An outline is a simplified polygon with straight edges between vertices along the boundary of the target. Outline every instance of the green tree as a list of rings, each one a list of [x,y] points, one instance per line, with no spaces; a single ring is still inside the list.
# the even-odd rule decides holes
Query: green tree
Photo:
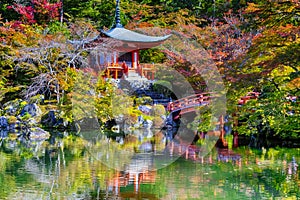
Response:
[[[246,55],[241,58],[241,62],[236,63],[236,82],[232,83],[231,91],[238,90],[246,92],[253,90],[261,92],[260,97],[254,101],[250,101],[246,105],[239,109],[240,119],[243,123],[240,127],[240,134],[257,134],[264,137],[277,135],[281,137],[290,137],[295,138],[299,137],[299,103],[299,72],[300,61],[298,56],[300,44],[299,35],[299,26],[296,26],[297,7],[300,6],[295,2],[286,2],[268,1],[258,4],[250,4],[245,13],[251,15],[250,23],[260,29],[260,32],[256,34],[251,47]],[[251,21],[254,18],[256,22]],[[275,12],[279,14],[271,14]]]

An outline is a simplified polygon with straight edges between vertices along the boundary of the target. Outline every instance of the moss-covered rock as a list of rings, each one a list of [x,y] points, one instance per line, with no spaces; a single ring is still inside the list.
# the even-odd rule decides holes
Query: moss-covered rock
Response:
[[[4,104],[3,107],[3,115],[7,115],[14,116],[12,115],[16,116],[19,115],[21,111],[24,107],[26,104],[27,106],[27,102],[22,100],[23,99],[16,99],[11,101],[10,101]]]

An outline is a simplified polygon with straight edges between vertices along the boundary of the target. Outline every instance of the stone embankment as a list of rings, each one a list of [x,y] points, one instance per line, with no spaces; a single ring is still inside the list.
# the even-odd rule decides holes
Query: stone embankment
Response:
[[[41,140],[48,139],[50,136],[49,132],[46,131],[39,127],[39,124],[41,124],[42,112],[40,108],[37,103],[29,103],[20,99],[16,99],[8,102],[3,105],[0,111],[0,129],[1,137],[3,138],[7,137],[9,133],[13,133],[18,135],[18,137],[24,137],[28,139],[35,140]]]

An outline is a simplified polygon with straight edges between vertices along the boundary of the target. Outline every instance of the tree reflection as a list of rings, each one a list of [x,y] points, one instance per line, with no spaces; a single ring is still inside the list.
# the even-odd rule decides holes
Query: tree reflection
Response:
[[[117,163],[123,166],[121,170],[113,169],[102,163],[94,153],[100,151],[112,157],[117,155],[109,150],[104,151],[107,146],[99,140],[92,144],[84,139],[79,137],[65,134],[64,138],[60,136],[50,143],[47,141],[25,148],[22,143],[7,139],[2,141],[0,155],[0,193],[1,199],[56,199],[78,198],[83,199],[110,199],[114,198],[157,199],[242,199],[299,198],[299,170],[298,165],[300,157],[299,149],[285,149],[281,148],[257,150],[246,147],[235,148],[231,150],[214,148],[208,156],[200,156],[196,146],[189,146],[188,151],[185,151],[179,159],[163,168],[155,169],[155,167],[165,163],[165,157],[159,153],[163,148],[155,145],[161,145],[161,142],[169,148],[171,144],[176,145],[175,140],[166,142],[165,134],[161,133],[153,138],[156,134],[150,133],[143,133],[142,137],[137,137],[131,140],[138,147],[126,146],[133,154],[127,157],[119,155]],[[138,148],[146,142],[150,142],[146,145],[152,145],[150,153],[148,147]],[[173,147],[173,155],[178,151]],[[122,148],[124,144],[120,144],[118,148]],[[156,157],[151,156],[156,152]],[[170,155],[171,149],[167,149]]]

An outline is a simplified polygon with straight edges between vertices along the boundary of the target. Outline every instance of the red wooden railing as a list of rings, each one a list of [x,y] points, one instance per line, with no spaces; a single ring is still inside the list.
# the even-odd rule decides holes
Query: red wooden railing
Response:
[[[260,94],[259,92],[248,92],[246,96],[241,97],[238,101],[238,105],[242,105],[244,104],[251,99],[257,99]]]
[[[197,94],[182,98],[178,100],[171,102],[168,103],[167,108],[167,109],[169,112],[173,112],[186,109],[191,108],[202,105],[208,105],[213,97],[214,98],[216,97],[212,95],[214,93],[208,92],[206,93],[201,93]]]
[[[125,63],[125,65],[117,63],[107,63],[107,64],[101,67],[101,69],[104,69],[105,73],[104,72],[104,77],[108,78],[112,78],[117,79],[122,77],[124,73],[128,76],[128,70],[133,70],[137,73],[142,77],[146,77],[149,80],[154,80],[155,76],[156,68],[155,70],[154,64],[148,64],[146,63],[137,65],[137,68],[128,68],[128,67]]]

